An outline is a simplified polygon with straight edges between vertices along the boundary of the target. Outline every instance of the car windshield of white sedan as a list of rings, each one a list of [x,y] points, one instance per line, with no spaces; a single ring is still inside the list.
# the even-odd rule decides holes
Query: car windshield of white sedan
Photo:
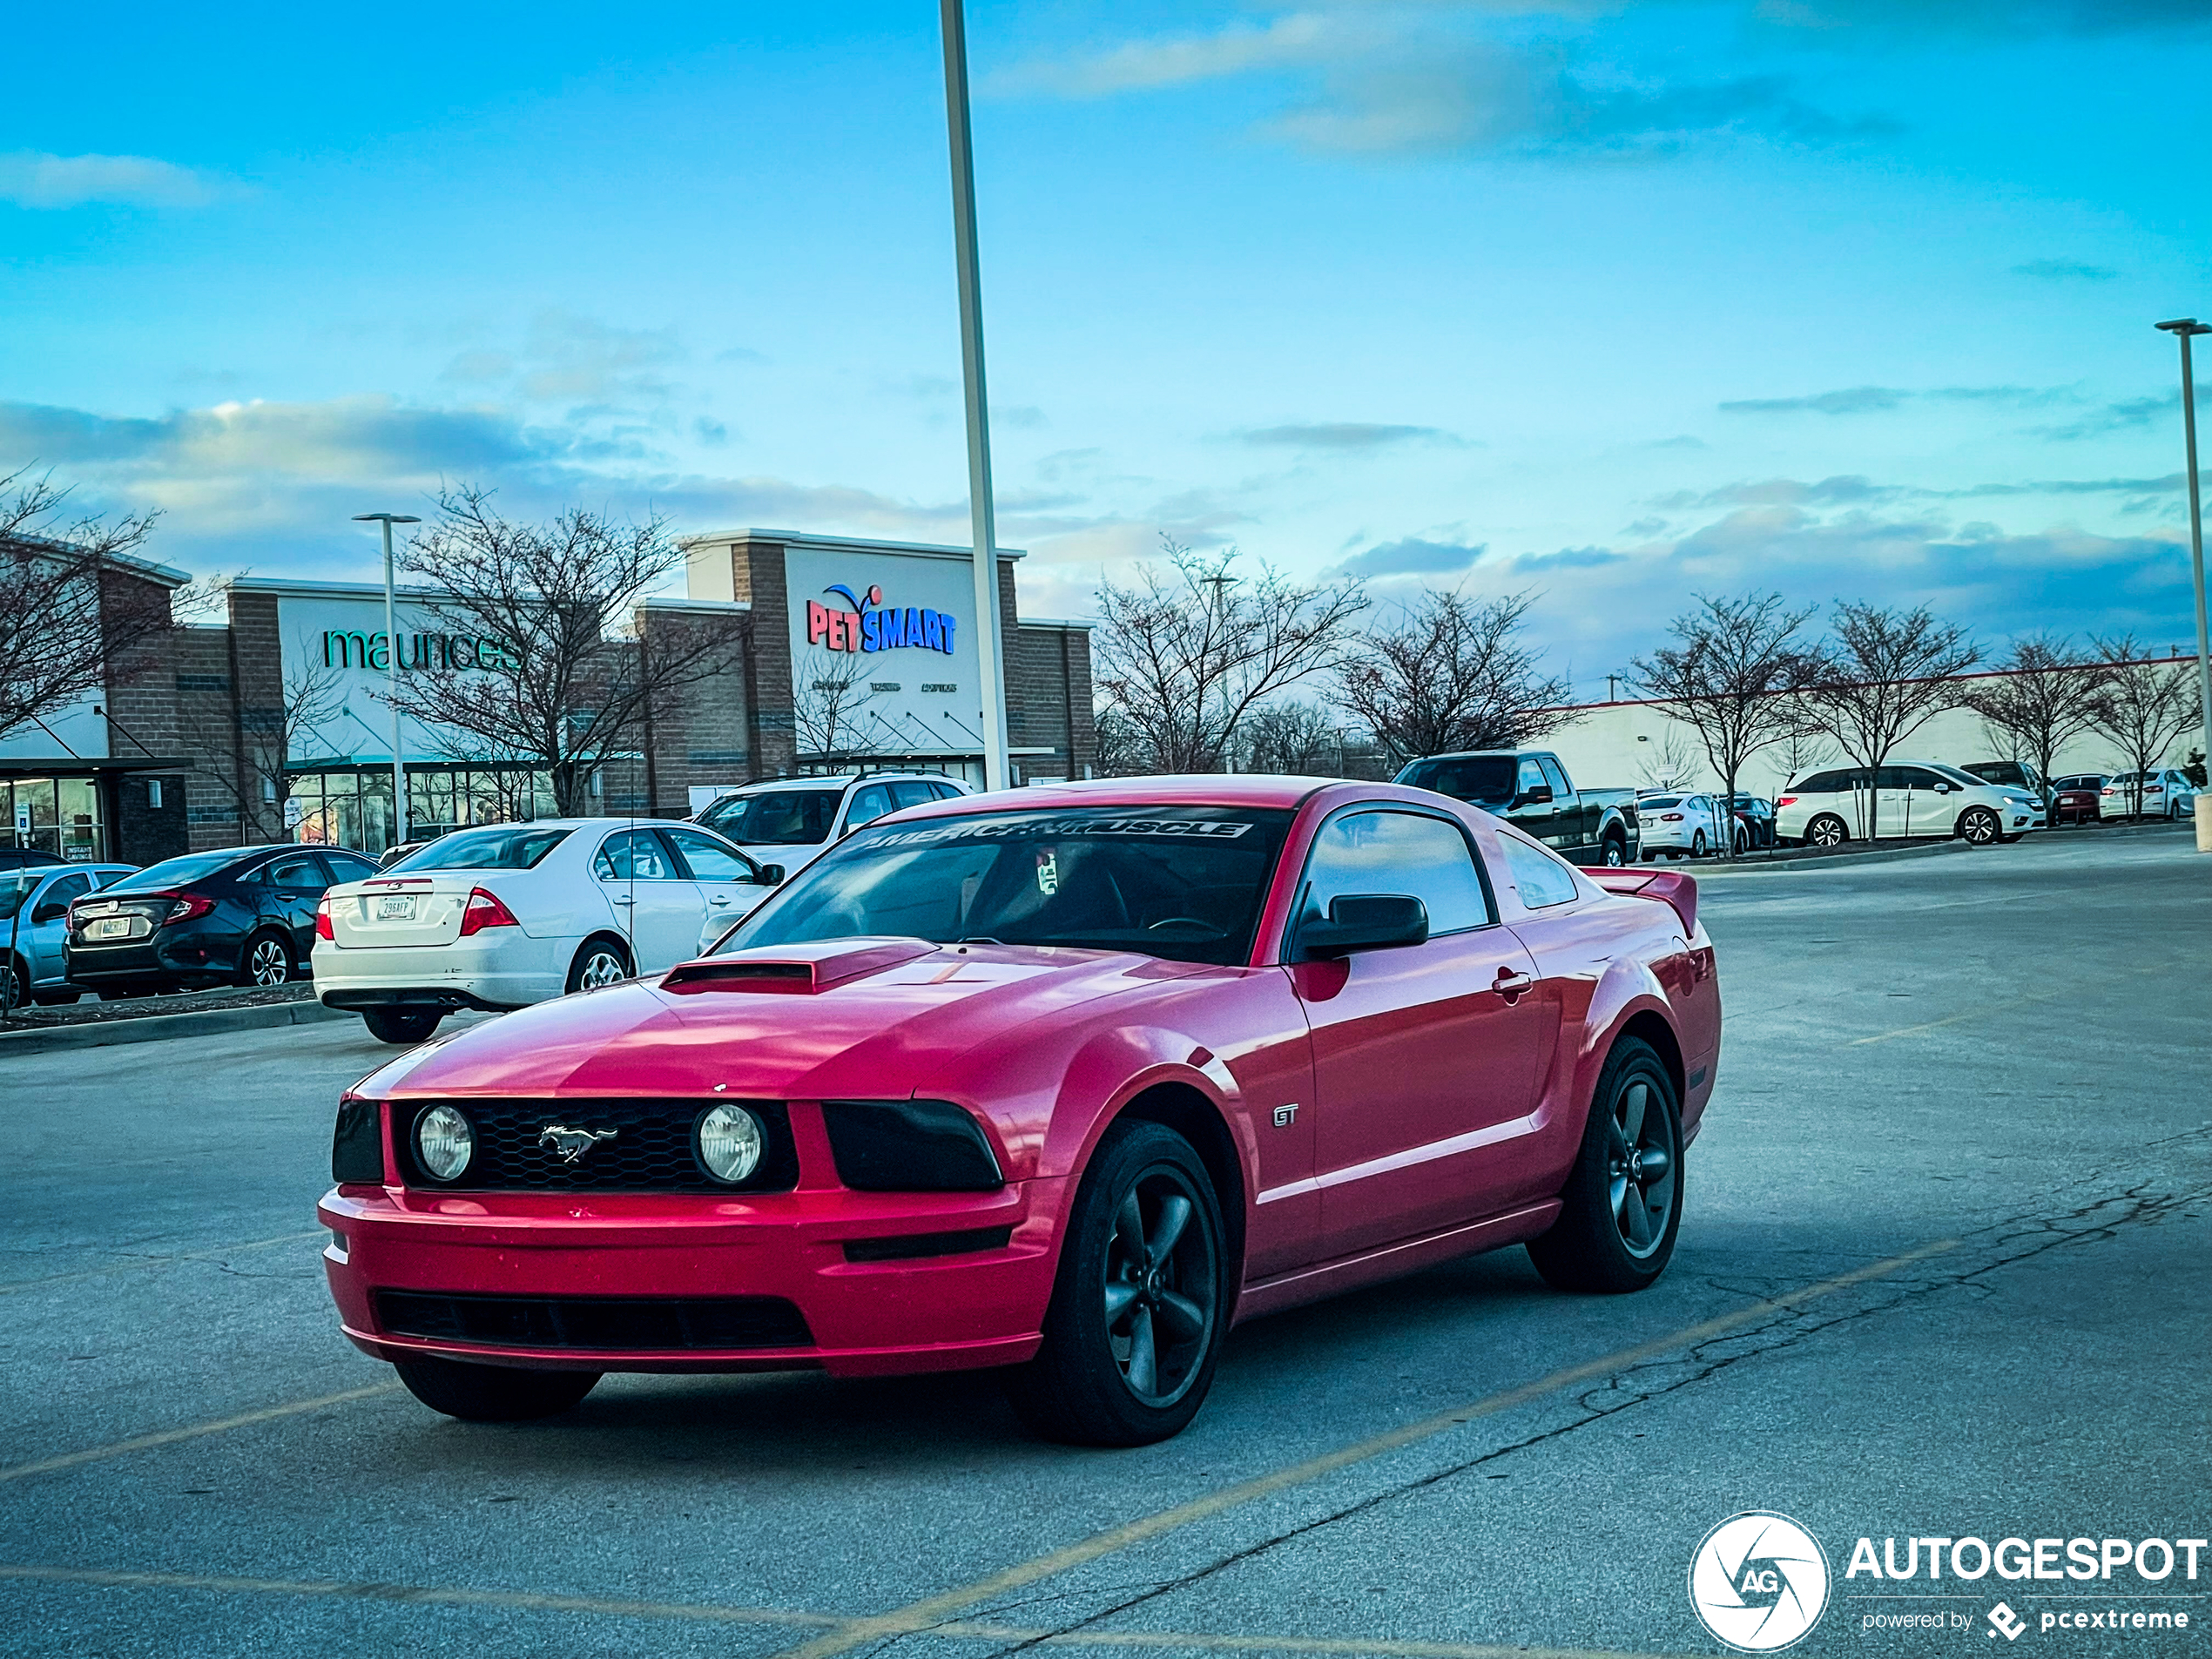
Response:
[[[1022,812],[888,825],[860,832],[808,868],[731,936],[724,950],[873,935],[1136,952],[1177,961],[1236,966],[1247,961],[1263,897],[1292,815],[1286,810],[1180,806]]]
[[[741,846],[817,845],[827,840],[842,795],[840,790],[773,790],[724,800],[700,815],[699,821]]]
[[[569,828],[529,825],[513,825],[458,832],[445,836],[387,868],[384,875],[456,870],[523,870],[533,868],[571,832]]]

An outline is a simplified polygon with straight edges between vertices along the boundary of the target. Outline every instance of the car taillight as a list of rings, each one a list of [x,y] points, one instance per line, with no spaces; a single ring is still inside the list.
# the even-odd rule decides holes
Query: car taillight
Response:
[[[461,937],[470,936],[487,927],[518,926],[517,921],[496,897],[479,887],[472,890],[466,904],[460,928]]]
[[[1678,813],[1669,813],[1661,815],[1661,822],[1678,822],[1684,821],[1684,814]]]
[[[1776,805],[1777,808],[1785,807],[1797,804],[1797,797],[1785,795],[1777,799]]]
[[[169,895],[173,900],[171,911],[156,925],[165,927],[207,914],[214,907],[215,900],[203,895],[190,894]]]
[[[334,942],[334,933],[329,899],[326,898],[319,902],[316,914],[315,927],[316,938]]]

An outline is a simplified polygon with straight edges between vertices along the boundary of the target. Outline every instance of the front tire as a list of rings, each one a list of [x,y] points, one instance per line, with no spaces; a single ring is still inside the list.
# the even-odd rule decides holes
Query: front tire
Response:
[[[1083,1178],[1069,1217],[1042,1346],[1034,1359],[1008,1373],[1008,1396],[1025,1425],[1043,1439],[1074,1444],[1130,1447],[1162,1441],[1181,1431],[1198,1412],[1213,1379],[1232,1288],[1218,1204],[1205,1169],[1187,1141],[1161,1124],[1125,1118],[1109,1128]]]
[[[366,1028],[378,1041],[395,1045],[415,1045],[428,1040],[435,1032],[443,1017],[442,1011],[396,1008],[366,1008],[361,1011]]]
[[[1993,845],[2001,834],[2001,823],[1994,813],[1985,807],[1970,807],[1959,817],[1956,832],[1958,837],[1972,846],[1979,847]]]
[[[1682,1211],[1683,1169],[1680,1108],[1670,1076],[1654,1049],[1640,1039],[1624,1036],[1615,1044],[1599,1077],[1579,1155],[1561,1195],[1564,1207],[1550,1230],[1525,1246],[1540,1273],[1557,1289],[1618,1294],[1642,1290],[1662,1276],[1675,1246]]]
[[[600,1372],[536,1371],[463,1363],[428,1355],[395,1363],[401,1381],[419,1401],[441,1413],[470,1422],[513,1422],[541,1419],[570,1410],[583,1400],[600,1379]]]
[[[635,970],[628,949],[617,940],[603,935],[586,940],[571,964],[565,983],[566,995],[601,988],[631,977]]]

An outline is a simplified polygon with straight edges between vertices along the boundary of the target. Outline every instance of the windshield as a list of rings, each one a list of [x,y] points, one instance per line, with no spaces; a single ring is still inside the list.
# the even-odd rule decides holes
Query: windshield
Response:
[[[1292,814],[1288,811],[1180,806],[1137,813],[1118,809],[1007,813],[863,830],[807,869],[733,933],[725,950],[874,935],[1136,952],[1170,960],[1233,966],[1248,960],[1259,909]]]
[[[110,894],[162,891],[222,873],[241,858],[238,849],[185,855],[165,860],[125,876],[103,890]]]
[[[1400,784],[1427,789],[1469,802],[1508,800],[1514,795],[1519,766],[1515,759],[1509,754],[1434,759],[1415,763],[1405,768],[1395,780]]]
[[[733,797],[714,805],[700,814],[698,820],[740,845],[817,845],[827,840],[842,794],[842,790],[774,790],[752,795]]]
[[[479,869],[532,869],[571,832],[566,827],[522,825],[496,826],[448,834],[388,867],[383,874]]]

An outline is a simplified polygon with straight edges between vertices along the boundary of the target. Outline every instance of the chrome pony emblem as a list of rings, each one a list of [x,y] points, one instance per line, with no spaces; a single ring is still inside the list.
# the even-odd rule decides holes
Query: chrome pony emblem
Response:
[[[538,1137],[539,1146],[551,1144],[565,1164],[577,1164],[597,1143],[616,1138],[618,1131],[611,1130],[601,1131],[574,1129],[555,1124],[543,1127]]]

